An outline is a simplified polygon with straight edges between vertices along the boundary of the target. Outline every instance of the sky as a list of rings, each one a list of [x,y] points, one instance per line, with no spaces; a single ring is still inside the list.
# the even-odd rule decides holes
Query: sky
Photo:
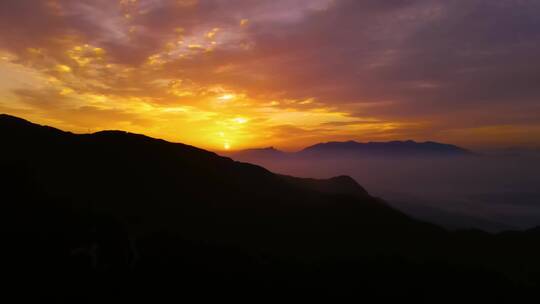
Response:
[[[273,146],[286,150],[294,150],[317,142],[346,140],[377,141],[414,139],[420,141],[431,140],[457,144],[469,148],[540,147],[540,0],[155,0],[1,0],[0,5],[0,111],[73,132],[84,133],[108,129],[120,129],[215,150]]]

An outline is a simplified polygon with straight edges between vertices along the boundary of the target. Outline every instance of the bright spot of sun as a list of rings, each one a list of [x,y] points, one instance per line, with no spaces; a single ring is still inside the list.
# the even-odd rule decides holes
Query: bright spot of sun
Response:
[[[229,143],[225,143],[224,145],[224,149],[227,150],[229,150],[231,147]]]
[[[238,118],[234,118],[233,121],[239,124],[243,124],[247,122],[248,120],[246,118],[240,117],[236,117]]]
[[[221,96],[217,99],[225,101],[231,100],[236,96],[232,94],[226,94]]]

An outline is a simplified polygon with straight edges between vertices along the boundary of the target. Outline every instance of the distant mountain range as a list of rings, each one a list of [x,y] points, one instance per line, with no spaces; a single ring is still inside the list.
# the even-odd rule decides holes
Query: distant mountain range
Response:
[[[294,157],[322,157],[320,158],[347,157],[437,157],[460,156],[471,156],[476,154],[468,150],[454,145],[432,142],[417,142],[409,140],[407,141],[373,142],[364,143],[353,141],[320,143],[305,148],[300,151],[288,153],[276,149],[272,147],[257,149],[249,149],[236,152],[229,154],[234,157],[245,158],[271,158]]]
[[[279,150],[278,150],[273,147],[268,147],[266,148],[256,148],[237,151],[226,153],[225,154],[230,156],[249,157],[265,158],[288,157],[294,155],[294,153],[286,152]]]
[[[417,303],[431,303],[435,297],[450,303],[466,297],[473,300],[497,302],[508,297],[515,302],[536,293],[540,280],[540,229],[494,235],[478,231],[452,232],[411,218],[371,195],[350,177],[342,176],[324,180],[277,175],[261,167],[232,160],[198,148],[120,131],[109,131],[79,135],[39,125],[8,115],[0,115],[0,184],[2,188],[1,223],[3,227],[3,274],[13,280],[22,276],[26,292],[16,294],[20,302],[149,303],[192,298],[218,300],[228,297],[265,300],[290,298],[315,299],[370,299],[396,301],[413,300]]]

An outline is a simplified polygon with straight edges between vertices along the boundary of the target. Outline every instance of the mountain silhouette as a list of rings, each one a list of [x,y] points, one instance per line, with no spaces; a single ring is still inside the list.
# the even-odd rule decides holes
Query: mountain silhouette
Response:
[[[379,156],[440,156],[463,155],[471,155],[472,152],[454,145],[444,144],[430,141],[426,142],[417,142],[410,140],[405,141],[375,142],[362,143],[354,141],[340,142],[330,142],[317,144],[303,149],[300,153],[304,155],[323,155],[326,153],[332,153]]]
[[[281,159],[308,158],[320,158],[363,157],[440,157],[463,156],[471,156],[476,154],[468,150],[454,145],[432,142],[417,142],[410,140],[405,141],[375,142],[364,143],[353,141],[319,143],[305,148],[297,152],[285,152],[278,150],[273,147],[256,149],[249,149],[228,153],[231,157],[242,160]]]
[[[198,222],[190,223],[207,231],[207,225],[230,221],[227,217],[235,218],[233,226],[245,225],[257,219],[256,225],[266,228],[263,223],[276,216],[280,218],[293,217],[304,211],[318,217],[320,211],[326,208],[359,212],[359,216],[365,217],[367,210],[383,214],[393,224],[415,226],[419,224],[372,197],[350,178],[342,177],[321,181],[276,175],[259,166],[239,162],[187,145],[171,143],[121,131],[106,131],[83,135],[68,133],[48,127],[42,127],[11,117],[0,117],[0,134],[5,147],[2,151],[2,158],[30,172],[32,180],[46,196],[72,201],[73,209],[79,203],[92,205],[96,212],[102,212],[120,217],[131,227],[133,220],[137,229],[145,228],[152,232],[164,226],[184,233],[183,227],[176,227],[179,217],[186,217],[187,222],[196,217]],[[336,199],[331,195],[354,193],[364,193],[362,197],[343,196]],[[351,221],[349,225],[356,226],[362,222]],[[225,227],[229,227],[226,223],[219,223]],[[296,220],[303,220],[303,214]],[[175,197],[179,201],[171,201]]]
[[[36,292],[19,294],[35,301],[120,302],[143,302],[187,298],[223,299],[229,297],[267,300],[271,298],[334,299],[347,296],[363,299],[432,301],[433,297],[448,293],[440,302],[452,302],[466,294],[470,299],[489,300],[519,299],[533,295],[540,281],[539,247],[540,233],[535,230],[494,235],[478,231],[450,232],[436,226],[413,219],[373,197],[350,177],[344,176],[321,180],[278,175],[258,166],[240,162],[194,147],[121,131],[108,131],[79,135],[39,125],[8,115],[0,115],[2,214],[7,273],[15,277],[23,275],[26,289]]]
[[[237,151],[231,152],[230,155],[241,158],[281,158],[290,156],[292,153],[283,152],[273,147],[269,147],[265,148],[260,148],[248,149]]]

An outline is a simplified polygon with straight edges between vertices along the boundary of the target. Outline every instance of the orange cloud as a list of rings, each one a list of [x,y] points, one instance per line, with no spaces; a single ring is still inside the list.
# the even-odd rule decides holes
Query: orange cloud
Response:
[[[161,1],[8,0],[0,2],[0,110],[75,131],[119,128],[215,149],[232,149],[273,145],[290,149],[315,142],[339,139],[380,140],[409,138],[447,140],[457,143],[505,144],[524,140],[527,130],[537,130],[540,108],[536,102],[540,96],[536,85],[538,65],[531,60],[540,49],[534,28],[538,7],[521,4],[517,8],[524,12],[520,21],[506,14],[499,6],[480,0],[476,4],[462,5],[433,0],[418,0],[399,2],[338,0],[258,1],[233,0],[226,5],[217,0]],[[494,27],[487,30],[466,12],[476,12],[483,23]],[[493,32],[501,33],[497,41],[490,39]],[[459,17],[464,29],[454,26]],[[488,22],[496,18],[504,27]],[[496,137],[497,132],[507,134],[509,138]],[[467,49],[455,49],[454,45],[467,45]],[[512,32],[520,32],[524,37],[514,37]]]

